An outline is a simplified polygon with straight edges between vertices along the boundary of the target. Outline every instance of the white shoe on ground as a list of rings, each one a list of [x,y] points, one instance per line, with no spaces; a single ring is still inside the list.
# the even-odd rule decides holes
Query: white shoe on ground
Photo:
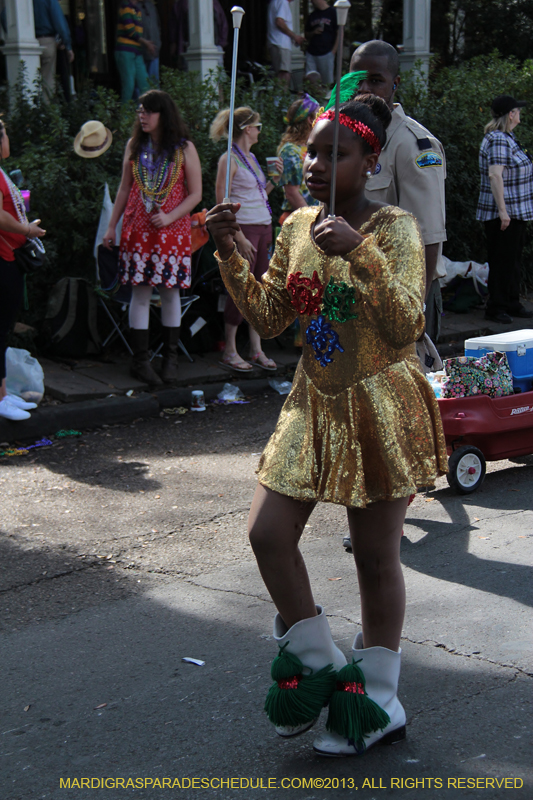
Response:
[[[22,398],[16,395],[12,394],[7,394],[6,397],[9,402],[13,405],[24,410],[28,411],[37,408],[37,404],[32,402],[27,402]]]
[[[364,736],[364,747],[335,732],[325,732],[314,741],[313,748],[317,753],[324,756],[341,757],[360,755],[376,744],[394,744],[406,737],[406,714],[397,696],[398,681],[400,673],[401,649],[397,652],[381,647],[363,648],[362,633],[356,635],[352,652],[354,661],[359,661],[358,666],[364,674],[366,695],[388,714],[391,722],[382,730],[376,730]]]
[[[344,655],[334,643],[324,609],[317,604],[317,616],[299,621],[288,630],[280,615],[275,615],[273,637],[280,648],[300,659],[304,668],[302,674],[306,676],[317,672],[330,664],[332,668],[332,689],[335,685],[333,674],[347,664]],[[288,738],[301,734],[313,726],[318,718],[318,714],[312,718],[296,726],[284,725],[275,725],[276,732],[280,737]],[[324,696],[324,704],[328,702],[329,696]]]
[[[30,414],[26,411],[9,402],[8,397],[4,397],[0,402],[0,417],[2,417],[14,421],[19,421],[30,418]]]

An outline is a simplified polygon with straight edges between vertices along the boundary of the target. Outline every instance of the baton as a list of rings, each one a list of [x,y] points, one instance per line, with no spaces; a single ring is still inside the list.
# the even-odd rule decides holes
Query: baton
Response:
[[[233,136],[234,114],[238,48],[239,34],[242,18],[245,12],[243,8],[239,6],[233,6],[231,10],[234,31],[232,63],[230,98],[230,108],[228,124],[228,136],[227,161],[224,203],[230,203],[229,193],[231,158],[231,154],[233,142]]]
[[[338,29],[339,28],[336,70],[335,104],[334,133],[332,159],[332,167],[329,211],[328,218],[335,219],[335,202],[337,175],[339,128],[340,86],[342,73],[343,45],[344,37],[344,29],[347,19],[348,11],[352,4],[347,0],[336,0],[334,7],[336,10]]]

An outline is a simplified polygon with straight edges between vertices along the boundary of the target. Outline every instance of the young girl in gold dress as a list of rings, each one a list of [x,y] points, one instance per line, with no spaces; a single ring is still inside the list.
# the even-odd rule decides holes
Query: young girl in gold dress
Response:
[[[274,681],[264,706],[279,735],[287,737],[302,733],[314,724],[323,705],[330,704],[326,730],[314,743],[314,750],[325,756],[358,755],[376,743],[393,743],[405,737],[405,712],[397,696],[401,651],[399,647],[405,607],[405,590],[399,555],[401,533],[409,496],[446,472],[446,452],[439,411],[432,390],[419,367],[414,345],[424,328],[424,248],[415,218],[400,209],[367,199],[364,183],[376,169],[391,113],[381,99],[368,96],[341,105],[335,218],[328,218],[334,111],[321,115],[309,137],[303,176],[310,192],[323,205],[299,209],[284,223],[267,273],[257,282],[234,246],[237,204],[218,204],[208,215],[208,225],[218,247],[221,272],[231,296],[249,323],[265,338],[278,336],[298,316],[304,344],[293,385],[259,465],[259,480],[249,517],[249,536],[263,580],[277,608],[273,635],[281,649],[271,668]],[[333,642],[323,607],[315,603],[307,570],[297,544],[317,501],[337,503],[346,506],[361,597],[362,631],[356,635],[349,662]]]

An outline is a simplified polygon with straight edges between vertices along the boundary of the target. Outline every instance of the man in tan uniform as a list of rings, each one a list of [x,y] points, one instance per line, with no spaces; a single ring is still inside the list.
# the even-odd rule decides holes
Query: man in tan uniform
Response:
[[[400,82],[398,53],[393,46],[381,40],[374,40],[365,43],[356,49],[350,62],[350,71],[366,70],[367,76],[359,86],[358,92],[375,94],[386,101],[392,111],[392,119],[387,131],[387,142],[380,155],[374,175],[369,180],[366,188],[368,196],[372,199],[398,206],[414,215],[420,226],[425,247],[426,261],[426,329],[429,336],[434,342],[438,339],[442,309],[442,300],[438,278],[445,275],[442,259],[442,243],[446,240],[444,183],[446,175],[445,154],[442,145],[428,130],[415,120],[405,114],[400,104],[394,102],[394,96]]]
[[[369,198],[401,207],[413,214],[419,223],[425,247],[426,265],[426,331],[433,342],[437,341],[440,330],[442,299],[438,278],[446,274],[442,260],[442,244],[446,240],[444,183],[446,175],[444,147],[424,126],[405,114],[401,105],[393,101],[400,82],[398,53],[393,46],[381,40],[373,40],[365,43],[355,50],[350,63],[350,71],[366,70],[368,76],[359,84],[358,92],[377,95],[386,101],[393,115],[387,130],[387,141],[380,155],[374,174],[368,181],[366,188]],[[343,534],[343,545],[350,553],[352,549],[350,534]],[[433,358],[427,353],[425,368],[431,371]]]

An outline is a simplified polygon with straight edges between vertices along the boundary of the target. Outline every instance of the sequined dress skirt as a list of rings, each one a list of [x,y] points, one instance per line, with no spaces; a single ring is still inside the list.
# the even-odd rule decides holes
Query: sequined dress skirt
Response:
[[[304,501],[326,501],[352,507],[362,507],[379,500],[402,498],[416,492],[417,488],[433,484],[436,476],[447,471],[440,414],[432,390],[413,357],[401,364],[397,364],[333,395],[318,388],[308,376],[301,361],[295,374],[293,388],[284,405],[274,432],[261,456],[258,472],[259,482],[270,489]]]

